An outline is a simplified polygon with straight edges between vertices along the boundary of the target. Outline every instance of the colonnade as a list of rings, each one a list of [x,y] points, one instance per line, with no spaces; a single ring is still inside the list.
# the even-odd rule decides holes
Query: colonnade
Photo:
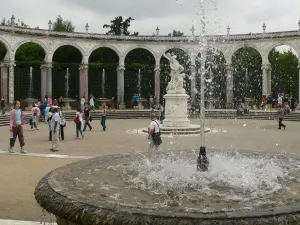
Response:
[[[11,106],[14,101],[14,73],[15,61],[4,61],[0,63],[1,79],[1,94],[8,102]],[[52,96],[52,62],[46,62],[41,67],[41,99],[43,99],[46,94]],[[124,107],[124,76],[126,67],[125,67],[124,63],[117,65],[117,101],[120,107],[120,108]],[[87,99],[89,94],[88,89],[88,62],[84,62],[79,66],[80,86],[79,84],[80,89],[79,93],[78,93],[80,97],[85,96]],[[262,63],[262,96],[267,96],[272,93],[271,86],[271,67],[270,63]],[[228,108],[232,102],[234,97],[233,92],[234,85],[233,82],[233,70],[232,65],[228,64],[226,68],[226,90],[226,100]],[[155,86],[154,91],[154,95],[156,104],[159,104],[160,98],[160,70],[161,72],[160,64],[156,64],[155,68],[153,72]],[[193,62],[190,68],[191,80],[191,93],[186,94],[190,94],[192,103],[194,103],[197,90],[196,89],[196,66]],[[300,66],[299,68],[299,79],[300,77]],[[300,89],[299,91],[299,100],[300,98]],[[300,78],[299,80],[299,88],[300,86]]]

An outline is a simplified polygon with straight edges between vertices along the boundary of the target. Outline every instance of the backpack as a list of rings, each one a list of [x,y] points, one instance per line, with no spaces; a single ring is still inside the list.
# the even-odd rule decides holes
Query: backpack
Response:
[[[74,120],[74,123],[79,124],[81,123],[79,116],[76,116]]]

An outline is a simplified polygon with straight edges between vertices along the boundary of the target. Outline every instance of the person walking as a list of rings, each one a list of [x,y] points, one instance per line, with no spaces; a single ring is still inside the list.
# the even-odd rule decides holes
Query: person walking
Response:
[[[40,111],[40,122],[39,120],[40,124],[42,121],[46,121],[45,118],[45,112],[46,106],[43,102],[39,107]]]
[[[37,128],[37,123],[38,119],[36,118],[38,118],[37,114],[38,116],[38,111],[37,109],[39,108],[35,107],[34,107],[32,111],[31,122],[31,131],[35,130],[32,128],[36,128],[34,129],[39,130],[38,126]]]
[[[157,150],[159,150],[159,145],[163,144],[160,136],[160,127],[159,123],[156,119],[156,116],[153,112],[150,116],[151,121],[148,130],[148,134],[149,146],[148,150],[151,151],[152,151],[155,146],[156,151]]]
[[[88,125],[90,132],[92,129],[92,125],[91,127],[90,120],[91,116],[90,114],[90,110],[87,103],[86,105],[85,103],[84,116],[85,122],[83,130],[83,132],[85,132]]]
[[[58,114],[59,113],[61,123],[60,124],[60,129],[59,136],[61,140],[64,140],[64,127],[66,127],[66,120],[64,114],[59,107],[58,112],[59,110]]]
[[[61,95],[58,101],[58,106],[60,107],[59,112],[62,112],[63,110],[64,105],[63,98]]]
[[[52,133],[52,146],[51,151],[55,152],[59,151],[59,134],[60,126],[61,122],[60,117],[58,113],[58,107],[53,107],[52,110],[52,116],[50,124]]]
[[[85,100],[85,96],[83,96],[81,100],[81,109],[84,110]]]
[[[279,127],[277,128],[281,130],[281,128],[282,126],[285,130],[286,128],[286,124],[285,126],[282,122],[284,117],[284,110],[282,105],[281,107],[279,107],[277,112],[278,114]]]
[[[160,104],[159,107],[158,111],[160,123],[163,124],[164,116],[164,108],[163,104]]]
[[[49,129],[49,141],[52,141],[52,135],[51,122],[53,113],[52,106],[49,110],[47,120],[48,125]]]
[[[20,108],[20,102],[18,101],[17,100],[14,104],[14,109],[11,110],[10,115],[10,145],[8,151],[11,153],[15,153],[13,149],[15,142],[16,138],[18,137],[21,149],[20,153],[25,154],[27,153],[24,148],[25,145],[23,131],[23,126],[25,123],[24,119],[24,115]]]
[[[84,137],[81,127],[82,129],[82,110],[83,109],[79,108],[76,113],[76,115],[74,121],[74,122],[76,126],[76,137],[78,140],[79,136],[79,132],[81,135],[83,139]]]
[[[106,119],[107,113],[105,105],[104,108],[101,114],[101,125],[103,129],[103,131],[106,131]]]
[[[5,111],[6,109],[5,104],[5,100],[3,96],[2,95],[1,101],[1,105],[2,115],[5,115]]]
[[[91,93],[90,98],[89,104],[90,106],[92,111],[95,112],[95,105],[94,101],[94,97]]]
[[[114,97],[112,97],[110,104],[110,108],[111,110],[115,110],[115,108],[116,102]]]
[[[290,103],[291,101],[291,109],[294,113],[296,106],[296,101],[294,97],[292,95],[291,99]]]

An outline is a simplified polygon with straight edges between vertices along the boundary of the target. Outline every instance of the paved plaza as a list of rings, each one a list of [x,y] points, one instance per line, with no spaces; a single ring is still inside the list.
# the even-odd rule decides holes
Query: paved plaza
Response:
[[[61,166],[87,158],[92,157],[111,154],[124,154],[139,151],[147,151],[147,135],[135,134],[135,130],[140,128],[147,127],[150,121],[144,119],[142,120],[107,120],[107,132],[101,131],[99,121],[92,121],[93,131],[87,131],[84,139],[75,140],[75,127],[73,122],[68,122],[65,132],[65,140],[60,143],[60,152],[54,154],[49,151],[51,144],[48,140],[48,126],[44,124],[41,125],[39,131],[30,131],[29,126],[24,126],[26,149],[28,153],[26,156],[18,154],[8,154],[7,151],[9,136],[9,131],[8,127],[4,127],[0,128],[0,139],[1,143],[0,156],[0,219],[40,221],[42,217],[42,211],[35,201],[33,194],[37,182],[46,174],[52,170]],[[287,128],[285,131],[281,130],[277,130],[277,121],[233,120],[207,120],[206,126],[211,128],[211,133],[206,134],[207,145],[209,148],[224,149],[260,150],[261,151],[276,152],[285,151],[289,153],[299,153],[300,145],[299,133],[300,131],[300,124],[296,122],[286,122]],[[198,149],[200,140],[199,135],[189,137],[185,136],[169,136],[163,137],[163,143],[162,147],[164,150],[175,149]],[[16,142],[15,150],[19,150],[19,144]],[[198,123],[198,120],[192,120],[193,123]]]

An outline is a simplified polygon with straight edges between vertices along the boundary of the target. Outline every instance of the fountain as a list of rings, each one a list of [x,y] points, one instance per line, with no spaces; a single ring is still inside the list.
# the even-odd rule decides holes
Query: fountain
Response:
[[[44,177],[38,184],[35,190],[35,197],[38,203],[49,212],[56,215],[58,225],[94,224],[99,225],[147,225],[229,225],[300,224],[300,218],[300,157],[296,155],[242,151],[209,150],[206,154],[205,139],[205,115],[204,108],[205,100],[204,96],[205,76],[206,42],[202,31],[201,62],[201,89],[200,126],[201,144],[199,157],[195,150],[164,151],[132,154],[97,157],[71,164],[55,170]],[[190,128],[192,126],[187,118],[187,96],[183,87],[183,69],[174,55],[166,55],[171,65],[171,78],[165,98],[167,108],[165,126],[176,129]],[[204,23],[204,0],[201,0],[203,17],[201,21]]]
[[[207,100],[208,104],[208,109],[213,109],[214,107],[215,98],[212,96],[211,95],[211,86],[209,89],[209,96]],[[208,82],[211,83],[213,79],[213,76],[212,72],[213,74],[211,67],[209,70],[209,79],[206,81],[210,81]]]
[[[144,109],[143,103],[146,102],[146,99],[142,98],[141,92],[142,84],[142,80],[141,69],[139,69],[138,72],[138,92],[139,96],[138,101],[137,99],[138,104],[137,108],[141,110],[142,109]]]
[[[29,78],[29,83],[28,98],[24,99],[23,102],[26,103],[27,106],[25,108],[26,111],[31,111],[32,108],[34,103],[37,102],[37,99],[32,98],[33,94],[33,77],[32,79],[33,73],[33,69],[34,68],[30,67]]]
[[[197,172],[196,167],[196,161],[197,155],[195,151],[186,150],[153,153],[106,156],[81,161],[58,169],[45,176],[38,184],[35,191],[35,197],[38,203],[49,212],[57,216],[58,225],[70,224],[75,225],[80,224],[115,225],[128,224],[142,225],[147,224],[156,225],[199,225],[213,225],[217,224],[230,225],[300,224],[300,157],[294,156],[254,152],[230,151],[217,151],[210,150],[207,156],[211,162],[208,172]]]
[[[70,78],[69,68],[66,69],[65,80],[65,98],[63,100],[65,105],[64,106],[65,110],[71,110],[70,102],[71,104],[71,102],[75,102],[75,100],[70,98],[69,97],[69,92],[70,86],[69,82]]]
[[[101,98],[97,99],[97,102],[100,102],[99,109],[102,109],[106,107],[107,102],[109,102],[109,99],[106,98],[105,89],[106,80],[105,69],[103,69],[102,72],[102,82],[101,86],[102,96]]]
[[[253,99],[248,96],[249,86],[249,72],[247,67],[245,70],[245,93],[246,91],[245,96],[245,102],[247,107],[250,106],[253,101]]]

